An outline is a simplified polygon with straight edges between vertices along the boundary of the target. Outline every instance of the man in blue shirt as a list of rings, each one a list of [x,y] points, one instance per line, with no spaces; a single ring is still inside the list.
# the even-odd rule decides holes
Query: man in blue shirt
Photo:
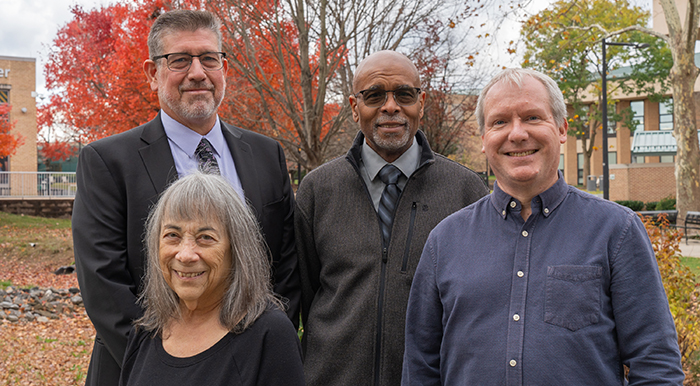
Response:
[[[402,377],[402,385],[625,385],[625,366],[629,367],[629,385],[681,385],[684,379],[675,329],[650,241],[639,218],[630,210],[567,186],[558,170],[560,146],[567,138],[566,108],[561,91],[552,79],[533,70],[509,69],[496,76],[481,92],[476,110],[485,153],[497,179],[493,194],[443,220],[430,234],[412,284],[407,312],[405,353]]]

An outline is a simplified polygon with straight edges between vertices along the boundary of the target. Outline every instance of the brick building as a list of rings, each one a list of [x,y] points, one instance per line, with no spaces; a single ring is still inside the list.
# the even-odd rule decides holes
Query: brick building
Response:
[[[36,94],[35,90],[36,84],[36,58],[0,56],[0,103],[9,103],[12,107],[9,117],[10,121],[17,122],[12,132],[22,135],[24,142],[14,154],[8,157],[0,157],[0,171],[22,171],[37,172],[37,121]]]
[[[675,197],[675,165],[676,144],[672,134],[674,122],[672,107],[672,98],[665,102],[652,102],[643,95],[614,93],[610,98],[617,101],[615,108],[619,112],[630,108],[638,125],[632,130],[619,124],[609,128],[608,137],[609,192],[611,200],[637,200],[645,202],[657,201],[670,196]],[[569,136],[566,144],[562,145],[560,167],[568,184],[588,186],[589,176],[583,176],[583,150],[582,141]],[[668,32],[662,9],[658,0],[653,0],[652,4],[653,30],[663,34]],[[592,153],[590,175],[598,177],[603,176],[603,157],[602,150],[597,150]],[[700,78],[695,82],[695,105],[700,107]],[[683,2],[675,1],[682,20],[687,4]],[[602,149],[602,135],[597,135],[594,145],[597,149]],[[696,65],[700,64],[700,54],[696,54],[695,61]]]

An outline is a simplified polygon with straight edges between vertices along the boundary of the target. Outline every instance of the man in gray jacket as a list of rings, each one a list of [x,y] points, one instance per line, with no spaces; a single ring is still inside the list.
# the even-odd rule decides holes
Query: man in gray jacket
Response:
[[[414,64],[404,55],[391,51],[381,51],[367,57],[358,66],[353,84],[354,94],[349,97],[354,120],[360,124],[361,131],[345,157],[336,159],[318,168],[306,176],[298,190],[295,217],[296,242],[302,286],[302,318],[304,329],[302,342],[305,358],[305,375],[309,386],[358,385],[399,385],[401,379],[406,305],[413,275],[427,237],[432,228],[445,217],[487,194],[487,188],[474,172],[432,151],[423,133],[418,131],[426,95],[420,89],[420,77]]]

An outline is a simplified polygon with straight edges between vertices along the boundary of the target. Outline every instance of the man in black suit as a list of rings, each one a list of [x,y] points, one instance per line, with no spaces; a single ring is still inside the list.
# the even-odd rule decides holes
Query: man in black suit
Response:
[[[299,293],[293,227],[293,195],[289,182],[284,154],[278,142],[261,135],[228,125],[218,119],[217,111],[225,93],[225,76],[228,66],[221,48],[220,22],[209,12],[180,10],[163,13],[154,23],[148,38],[150,59],[146,60],[143,67],[152,89],[158,92],[161,110],[155,119],[141,126],[87,145],[81,152],[78,165],[78,188],[72,218],[75,255],[79,282],[87,312],[97,331],[86,384],[103,386],[117,385],[131,321],[143,313],[137,302],[144,269],[142,237],[144,224],[150,208],[171,181],[205,164],[224,176],[249,204],[258,219],[272,259],[273,287],[276,293],[288,299],[288,315],[295,325],[298,321]]]

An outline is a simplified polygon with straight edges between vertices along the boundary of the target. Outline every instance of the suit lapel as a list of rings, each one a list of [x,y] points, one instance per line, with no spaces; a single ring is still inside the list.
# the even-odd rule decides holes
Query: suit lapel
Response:
[[[234,127],[222,122],[222,131],[231,152],[235,165],[236,171],[244,191],[246,199],[253,208],[254,208],[259,218],[262,214],[262,204],[260,191],[259,178],[256,174],[257,168],[251,146],[243,140],[241,131]]]
[[[168,185],[177,178],[177,172],[172,155],[159,113],[157,117],[144,125],[141,139],[146,145],[138,149],[152,184],[159,195]]]

